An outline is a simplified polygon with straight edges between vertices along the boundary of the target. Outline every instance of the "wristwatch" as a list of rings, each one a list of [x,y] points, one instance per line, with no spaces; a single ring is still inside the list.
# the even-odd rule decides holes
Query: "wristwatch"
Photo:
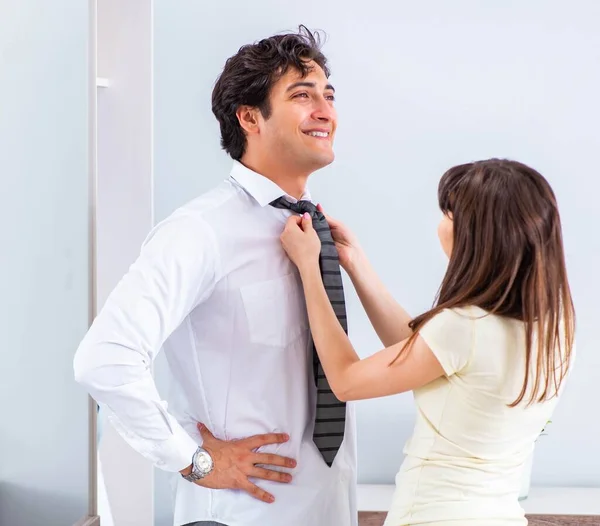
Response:
[[[182,475],[184,479],[190,482],[194,482],[202,479],[211,473],[214,466],[213,459],[207,451],[201,447],[198,447],[192,458],[192,472],[188,475]]]

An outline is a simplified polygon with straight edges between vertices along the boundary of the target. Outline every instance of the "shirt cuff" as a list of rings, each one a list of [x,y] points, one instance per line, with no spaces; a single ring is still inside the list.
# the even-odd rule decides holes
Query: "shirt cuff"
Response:
[[[198,447],[197,442],[188,435],[182,428],[177,428],[173,436],[161,444],[155,451],[155,456],[159,458],[156,462],[156,467],[169,472],[178,472],[190,466],[192,462],[192,458]]]

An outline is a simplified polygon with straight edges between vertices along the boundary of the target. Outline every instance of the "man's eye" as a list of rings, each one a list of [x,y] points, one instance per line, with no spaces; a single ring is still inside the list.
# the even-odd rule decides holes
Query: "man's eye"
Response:
[[[306,93],[301,93],[297,94],[293,97],[296,98],[304,97],[308,98],[308,94]]]
[[[334,95],[329,95],[325,97],[327,98],[326,99],[331,101],[335,101],[336,100]]]

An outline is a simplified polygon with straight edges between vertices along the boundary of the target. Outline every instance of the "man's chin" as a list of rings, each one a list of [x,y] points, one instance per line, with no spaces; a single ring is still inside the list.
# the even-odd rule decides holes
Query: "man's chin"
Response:
[[[335,159],[335,155],[333,151],[317,156],[315,156],[314,160],[315,170],[321,169],[333,163]]]

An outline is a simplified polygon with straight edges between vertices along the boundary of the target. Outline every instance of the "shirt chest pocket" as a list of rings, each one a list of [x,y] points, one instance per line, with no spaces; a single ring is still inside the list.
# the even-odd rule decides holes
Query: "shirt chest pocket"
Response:
[[[282,348],[286,347],[307,332],[308,324],[305,303],[302,295],[300,283],[293,273],[286,276],[245,286],[240,289],[244,309],[248,323],[249,337],[252,343]]]

